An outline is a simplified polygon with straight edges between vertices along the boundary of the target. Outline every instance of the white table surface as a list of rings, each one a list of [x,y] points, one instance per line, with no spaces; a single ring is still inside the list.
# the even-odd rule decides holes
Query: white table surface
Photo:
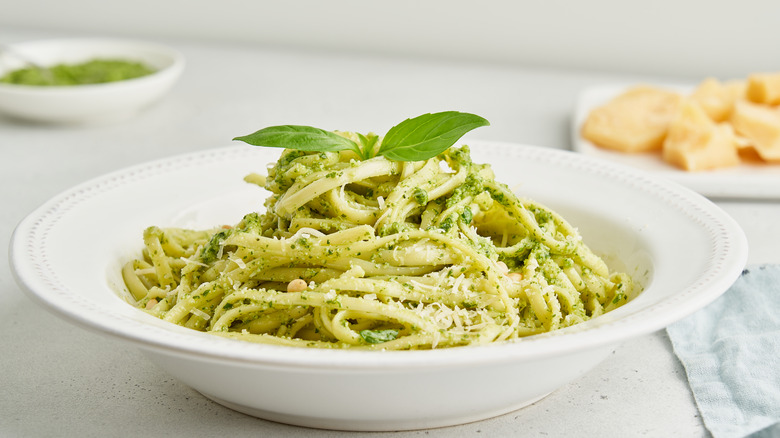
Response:
[[[474,137],[558,148],[569,148],[569,120],[578,91],[587,86],[642,78],[593,73],[357,55],[296,52],[259,47],[167,40],[187,57],[187,67],[180,82],[165,100],[128,121],[92,126],[58,127],[27,124],[0,117],[0,241],[7,245],[16,224],[32,210],[52,196],[84,180],[131,165],[171,155],[229,145],[231,138],[274,124],[308,124],[324,128],[382,132],[404,118],[426,112],[458,110],[481,114],[493,125],[474,132]],[[359,434],[306,429],[269,422],[231,411],[207,399],[156,368],[135,349],[62,321],[33,302],[16,286],[9,268],[7,251],[1,251],[0,262],[0,437],[91,436],[297,436],[330,437]],[[525,409],[481,422],[433,430],[371,434],[376,437],[457,436],[707,436],[687,383],[684,370],[673,352],[667,335],[662,331],[624,343],[591,372]],[[744,227],[750,243],[749,264],[780,263],[780,226],[780,201],[716,201]],[[0,30],[0,40],[13,42],[52,36],[23,29]]]

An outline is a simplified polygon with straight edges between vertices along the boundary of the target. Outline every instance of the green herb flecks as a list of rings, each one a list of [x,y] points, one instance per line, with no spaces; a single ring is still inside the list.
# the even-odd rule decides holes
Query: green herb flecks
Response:
[[[232,233],[232,230],[226,229],[218,232],[213,235],[210,240],[203,248],[200,255],[201,261],[206,264],[211,263],[216,260],[221,246],[223,241]]]
[[[373,344],[377,344],[394,340],[396,339],[399,333],[397,330],[387,329],[389,330],[362,330],[360,333],[361,338],[368,343]]]

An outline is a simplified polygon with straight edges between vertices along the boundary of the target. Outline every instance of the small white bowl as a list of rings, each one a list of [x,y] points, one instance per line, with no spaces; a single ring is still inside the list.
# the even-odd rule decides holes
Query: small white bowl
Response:
[[[169,91],[184,70],[184,58],[180,53],[166,46],[147,42],[118,39],[79,38],[44,40],[14,44],[9,51],[0,51],[0,77],[13,70],[29,66],[19,56],[42,66],[51,66],[63,63],[79,63],[98,58],[110,58],[142,62],[157,70],[152,74],[138,78],[99,84],[60,86],[37,86],[0,83],[0,111],[11,117],[37,122],[66,124],[118,120],[130,117],[158,100]]]

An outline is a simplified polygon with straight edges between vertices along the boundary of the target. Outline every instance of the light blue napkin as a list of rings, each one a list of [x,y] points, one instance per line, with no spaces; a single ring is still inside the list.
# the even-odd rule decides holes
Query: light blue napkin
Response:
[[[667,328],[675,352],[685,367],[689,383],[705,425],[715,438],[750,437],[780,437],[780,265],[749,266],[730,289],[721,297],[703,309]]]

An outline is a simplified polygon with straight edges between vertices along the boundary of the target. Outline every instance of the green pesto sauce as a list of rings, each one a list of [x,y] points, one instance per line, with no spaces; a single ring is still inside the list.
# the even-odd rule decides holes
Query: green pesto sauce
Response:
[[[422,205],[423,205],[427,204],[428,200],[428,193],[423,189],[419,187],[415,187],[414,191],[412,196],[417,203],[417,204]]]
[[[152,74],[155,70],[144,64],[139,62],[116,59],[101,59],[97,58],[80,64],[60,64],[47,68],[48,72],[32,67],[14,70],[0,77],[0,82],[21,85],[46,86],[64,86],[94,84],[113,82],[136,78]]]

